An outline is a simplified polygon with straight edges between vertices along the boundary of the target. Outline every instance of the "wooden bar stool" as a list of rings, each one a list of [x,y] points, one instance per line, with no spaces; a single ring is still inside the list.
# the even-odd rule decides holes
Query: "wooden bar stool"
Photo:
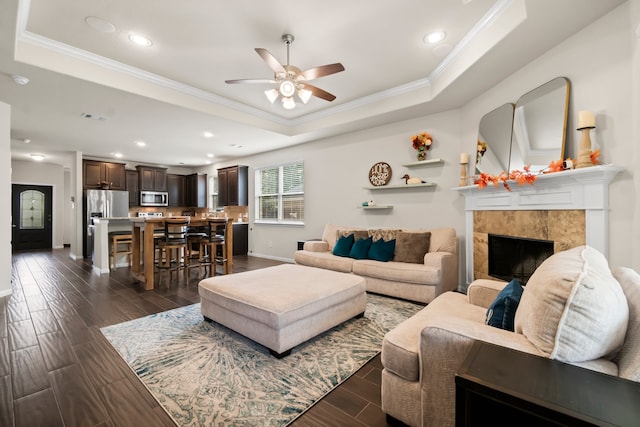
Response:
[[[189,217],[185,218],[168,218],[164,220],[164,236],[158,242],[159,255],[158,268],[162,271],[168,271],[170,276],[173,271],[183,270],[186,276],[188,263],[187,236],[187,228],[189,224]]]
[[[200,247],[200,252],[202,256],[200,264],[204,267],[209,267],[209,276],[216,276],[216,264],[222,264],[224,275],[229,274],[230,270],[227,255],[227,249],[226,238],[228,232],[230,221],[222,218],[218,219],[208,219],[208,226],[206,230],[207,236],[201,240]]]
[[[111,249],[109,252],[109,268],[117,269],[117,259],[119,255],[127,255],[128,265],[131,266],[132,250],[132,236],[130,231],[113,231],[108,233],[111,245]]]

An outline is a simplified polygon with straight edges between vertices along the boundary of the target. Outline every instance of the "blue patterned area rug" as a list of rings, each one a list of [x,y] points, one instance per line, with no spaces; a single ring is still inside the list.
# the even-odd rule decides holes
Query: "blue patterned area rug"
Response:
[[[199,303],[103,328],[102,332],[163,407],[179,426],[284,426],[291,422],[339,384],[344,381],[378,353],[385,333],[421,309],[422,305],[376,295],[369,294],[364,318],[350,320],[293,349],[290,355],[281,359],[274,358],[266,348],[221,325],[204,321],[200,311]]]

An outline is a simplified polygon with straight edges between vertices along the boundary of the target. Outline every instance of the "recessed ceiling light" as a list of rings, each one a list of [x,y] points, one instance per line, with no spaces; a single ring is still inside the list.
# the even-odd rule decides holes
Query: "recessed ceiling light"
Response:
[[[137,45],[145,47],[149,47],[152,45],[152,41],[148,38],[142,35],[134,33],[130,33],[128,37],[130,41]]]
[[[36,161],[42,161],[46,156],[43,154],[37,153],[34,153],[30,154],[31,158]]]
[[[123,154],[118,152],[114,152],[116,153],[112,153],[113,156],[117,158],[122,158],[123,156]]]
[[[207,164],[211,164],[211,161],[206,160],[208,161],[204,162]]]
[[[210,153],[207,153],[207,157],[212,158],[214,157],[214,154]]]
[[[146,142],[140,140],[136,140],[138,141],[135,141],[136,145],[138,145],[140,147],[144,147],[146,146]]]
[[[23,85],[23,86],[29,83],[29,79],[26,77],[18,75],[11,75],[11,77],[15,83],[19,85]]]
[[[435,31],[425,36],[424,41],[427,44],[434,44],[441,41],[445,38],[445,33],[442,31]]]
[[[89,16],[85,18],[85,22],[92,28],[97,31],[105,33],[111,33],[115,31],[115,26],[107,20],[97,17],[93,16]]]
[[[214,134],[212,132],[208,131],[204,131],[203,134],[204,137],[207,138],[213,138],[214,136]]]
[[[31,139],[27,138],[24,138],[23,141],[23,143],[28,144],[31,142]]]

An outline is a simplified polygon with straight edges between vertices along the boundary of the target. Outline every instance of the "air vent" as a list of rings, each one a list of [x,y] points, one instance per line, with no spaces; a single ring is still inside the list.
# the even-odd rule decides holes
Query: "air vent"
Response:
[[[107,118],[98,114],[88,113],[83,113],[80,115],[84,118],[94,120],[103,121]]]

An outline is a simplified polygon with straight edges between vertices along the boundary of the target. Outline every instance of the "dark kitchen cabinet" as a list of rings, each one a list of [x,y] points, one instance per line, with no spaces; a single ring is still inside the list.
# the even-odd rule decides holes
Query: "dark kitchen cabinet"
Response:
[[[83,189],[99,189],[107,187],[113,190],[126,190],[125,164],[105,162],[90,160],[83,160]]]
[[[140,202],[139,196],[139,175],[137,171],[131,170],[126,170],[125,173],[126,189],[129,193],[129,206],[139,206]]]
[[[186,203],[186,177],[183,175],[167,174],[168,196],[168,205],[172,207],[178,207],[191,206]]]
[[[203,208],[207,207],[207,174],[193,174],[186,176],[186,206],[191,207]]]
[[[233,255],[247,255],[248,251],[248,223],[236,223],[234,222],[232,226],[233,228]]]
[[[231,166],[233,167],[222,168],[217,170],[218,176],[218,205],[223,206],[248,206],[248,166]]]
[[[167,174],[165,168],[159,168],[144,166],[136,166],[139,174],[139,191],[161,191],[165,192],[168,191]]]

